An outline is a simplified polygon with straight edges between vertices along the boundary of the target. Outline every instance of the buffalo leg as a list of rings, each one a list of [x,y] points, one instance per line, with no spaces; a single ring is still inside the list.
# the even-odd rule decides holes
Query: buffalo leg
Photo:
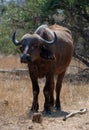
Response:
[[[39,91],[39,87],[37,79],[33,79],[31,76],[32,83],[33,93],[33,101],[31,109],[31,111],[35,112],[38,111],[39,107],[38,100]]]
[[[64,72],[60,74],[59,74],[57,79],[56,88],[56,99],[55,106],[56,110],[61,110],[60,98],[60,94],[62,86],[62,82],[65,72]]]
[[[50,91],[50,106],[53,107],[54,105],[54,81],[53,81],[50,87],[51,88]]]
[[[43,91],[44,93],[45,100],[44,107],[44,111],[48,114],[52,113],[51,112],[50,106],[52,105],[53,107],[54,101],[54,97],[53,93],[54,89],[54,84],[53,86],[54,82],[53,84],[53,78],[49,76],[47,76],[46,79],[46,83]]]

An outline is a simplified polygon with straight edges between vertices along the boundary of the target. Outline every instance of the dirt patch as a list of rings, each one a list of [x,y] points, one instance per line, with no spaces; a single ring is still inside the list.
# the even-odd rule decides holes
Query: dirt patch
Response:
[[[82,108],[86,108],[89,110],[89,84],[81,84],[83,83],[77,85],[76,83],[74,84],[71,82],[64,82],[63,85],[61,93],[61,100],[62,110],[61,112],[57,111],[55,111],[54,107],[52,110],[52,114],[48,116],[49,115],[45,116],[43,114],[43,121],[41,124],[32,122],[32,113],[30,113],[30,110],[32,102],[32,91],[30,79],[28,74],[23,73],[22,75],[16,74],[10,74],[6,73],[2,74],[0,72],[0,130],[27,130],[31,129],[36,130],[43,130],[41,129],[48,130],[60,130],[58,129],[65,130],[88,130],[89,128],[89,111],[88,111],[84,114],[83,115],[79,115],[79,114],[66,120],[67,121],[63,121],[63,117],[68,113],[74,111],[79,110]],[[9,55],[11,56],[1,56],[0,59],[0,68],[6,69],[21,68],[25,68],[26,65],[24,65],[20,64],[18,56],[13,56]],[[39,81],[40,89],[39,100],[39,104],[40,106],[39,111],[42,112],[44,103],[43,89],[44,85],[44,79],[40,80]]]

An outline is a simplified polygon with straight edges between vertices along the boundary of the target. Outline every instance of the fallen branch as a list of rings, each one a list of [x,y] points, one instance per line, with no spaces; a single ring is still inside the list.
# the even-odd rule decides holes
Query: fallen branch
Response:
[[[19,74],[22,73],[20,74],[24,73],[28,73],[28,69],[20,68],[16,69],[0,69],[0,73],[11,73],[9,74],[15,73]]]
[[[87,60],[88,59],[80,55],[74,54],[74,57],[78,59],[88,67],[89,67],[89,61]]]
[[[67,115],[63,118],[63,121],[67,121],[65,120],[76,115],[77,114],[84,114],[88,111],[87,110],[85,107],[84,109],[80,109],[79,111],[72,112]]]

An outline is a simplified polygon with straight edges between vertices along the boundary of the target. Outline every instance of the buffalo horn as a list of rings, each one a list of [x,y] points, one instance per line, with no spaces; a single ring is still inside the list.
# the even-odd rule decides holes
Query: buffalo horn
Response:
[[[53,31],[54,36],[53,40],[49,41],[42,38],[40,39],[42,40],[44,44],[49,45],[51,45],[55,43],[57,39],[56,33],[54,32]]]
[[[15,39],[16,31],[15,31],[12,36],[12,40],[15,45],[17,46],[21,44],[20,42]]]

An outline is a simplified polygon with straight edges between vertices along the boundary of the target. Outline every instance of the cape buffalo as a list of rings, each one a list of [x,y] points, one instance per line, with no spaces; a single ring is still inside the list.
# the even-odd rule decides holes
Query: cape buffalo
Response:
[[[15,36],[16,32],[13,33],[12,40],[15,45],[20,47],[22,54],[20,58],[22,63],[27,63],[28,65],[30,77],[32,82],[33,94],[33,101],[31,109],[33,111],[38,111],[39,107],[38,99],[39,89],[38,78],[42,78],[45,77],[46,79],[45,85],[43,91],[45,99],[44,106],[44,111],[47,113],[51,113],[51,109],[50,109],[54,104],[54,87],[56,92],[55,107],[57,110],[61,110],[60,99],[60,90],[61,92],[63,78],[65,74],[67,67],[68,67],[72,57],[73,51],[73,41],[70,30],[64,27],[55,24],[51,26],[43,25],[42,25],[36,29],[36,31],[32,34],[26,34],[22,37],[20,41],[16,40]],[[57,77],[56,85],[55,86],[54,80],[55,74]]]

